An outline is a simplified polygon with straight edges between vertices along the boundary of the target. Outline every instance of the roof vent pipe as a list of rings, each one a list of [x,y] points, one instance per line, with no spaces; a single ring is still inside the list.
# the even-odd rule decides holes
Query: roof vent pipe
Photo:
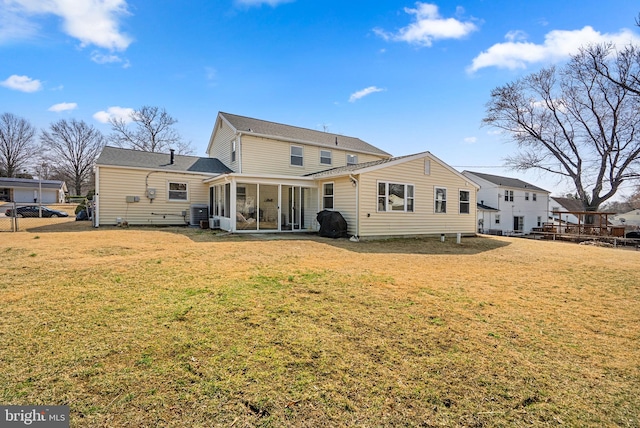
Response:
[[[170,149],[170,164],[173,165],[174,163],[174,154],[175,150],[174,149]]]

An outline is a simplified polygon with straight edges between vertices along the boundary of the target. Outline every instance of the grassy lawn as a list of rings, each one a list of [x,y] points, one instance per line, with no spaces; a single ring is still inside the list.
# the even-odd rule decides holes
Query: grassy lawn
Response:
[[[44,230],[0,234],[0,387],[2,404],[69,404],[72,427],[166,426],[185,427],[236,426],[310,427],[363,426],[640,426],[640,251],[504,238],[468,238],[459,246],[452,240],[425,239],[354,243],[317,238],[267,240],[255,237],[217,237],[206,231],[111,229],[59,232]]]

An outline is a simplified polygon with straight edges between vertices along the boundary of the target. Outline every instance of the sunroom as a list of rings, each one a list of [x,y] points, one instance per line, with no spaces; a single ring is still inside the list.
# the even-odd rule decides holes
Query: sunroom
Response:
[[[242,233],[243,232],[312,232],[318,230],[316,218],[319,203],[317,186],[313,179],[305,177],[276,177],[254,176],[243,174],[228,174],[205,181],[209,186],[210,226],[226,231]]]

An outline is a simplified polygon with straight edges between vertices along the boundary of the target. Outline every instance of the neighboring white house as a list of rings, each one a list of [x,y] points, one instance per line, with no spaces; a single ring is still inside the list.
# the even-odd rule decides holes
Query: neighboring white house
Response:
[[[64,203],[67,190],[66,184],[62,181],[52,180],[39,180],[20,178],[10,178],[2,177],[0,180],[0,201],[23,203],[38,203],[51,204]]]
[[[622,213],[611,217],[611,221],[613,224],[626,226],[629,227],[640,227],[640,209],[636,209],[626,213]]]
[[[477,201],[483,208],[478,210],[478,228],[487,231],[499,231],[503,234],[527,234],[535,227],[541,227],[547,220],[549,209],[549,192],[541,188],[518,179],[468,171],[463,171],[463,175],[467,177],[479,185],[480,189],[477,194]]]

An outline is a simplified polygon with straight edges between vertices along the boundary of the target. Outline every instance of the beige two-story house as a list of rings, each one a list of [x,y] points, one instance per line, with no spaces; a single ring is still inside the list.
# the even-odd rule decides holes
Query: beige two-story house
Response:
[[[339,211],[348,223],[348,234],[364,238],[451,233],[474,234],[475,228],[477,185],[427,151],[397,158],[357,138],[308,129],[220,112],[217,117],[207,149],[207,157],[202,158],[167,154],[149,153],[107,147],[98,160],[96,168],[97,203],[95,220],[97,225],[113,224],[125,220],[130,224],[163,224],[192,223],[203,215],[211,227],[237,233],[317,231],[319,227],[316,217],[321,210]]]

